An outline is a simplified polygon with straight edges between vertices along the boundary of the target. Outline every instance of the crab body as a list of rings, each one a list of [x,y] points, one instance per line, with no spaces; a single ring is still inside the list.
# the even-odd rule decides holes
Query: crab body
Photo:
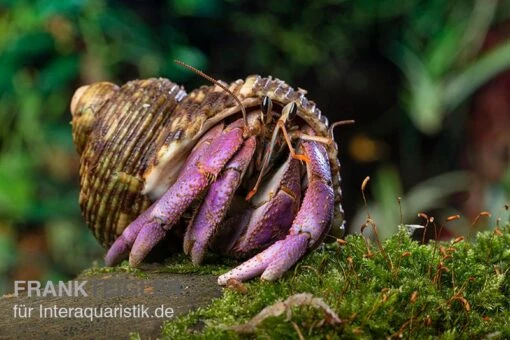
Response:
[[[279,79],[250,76],[227,85],[231,95],[218,85],[200,87],[188,94],[179,86],[164,78],[131,81],[121,87],[108,83],[98,83],[82,87],[76,91],[71,104],[73,136],[80,159],[80,204],[85,221],[101,244],[109,249],[105,259],[110,266],[129,256],[131,266],[136,266],[178,224],[184,225],[183,249],[198,266],[208,250],[248,260],[219,278],[218,283],[225,284],[229,278],[245,280],[262,274],[262,278],[270,280],[277,279],[307,252],[317,246],[333,225],[331,233],[338,235],[343,227],[343,217],[337,147],[329,133],[327,120],[313,102],[306,99],[304,90],[295,90]],[[233,94],[246,110],[243,115],[241,107]],[[284,121],[294,113],[295,119]],[[249,190],[260,184],[258,190]]]

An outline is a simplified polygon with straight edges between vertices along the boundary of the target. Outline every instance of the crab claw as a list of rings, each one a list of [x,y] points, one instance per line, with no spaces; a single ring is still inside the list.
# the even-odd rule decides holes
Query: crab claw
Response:
[[[245,142],[241,148],[229,162],[218,180],[211,185],[205,198],[201,206],[187,230],[184,240],[184,250],[186,254],[191,253],[192,261],[196,266],[201,263],[211,239],[217,230],[225,216],[236,191],[239,186],[249,164],[255,151],[256,145],[256,137],[251,137]]]
[[[218,284],[225,285],[229,279],[233,278],[242,281],[260,275],[263,280],[275,280],[279,278],[303,256],[307,250],[314,247],[322,238],[329,229],[334,209],[334,195],[331,180],[331,174],[329,166],[329,162],[325,148],[317,142],[311,141],[302,141],[302,148],[311,161],[307,163],[308,185],[301,207],[290,228],[286,238],[275,243],[260,253],[218,278]]]
[[[188,164],[177,180],[158,201],[131,223],[109,249],[105,259],[106,265],[112,265],[122,260],[130,248],[130,265],[135,266],[139,264],[156,244],[160,242],[194,200],[208,188],[212,180],[218,176],[226,164],[243,144],[243,121],[240,119],[227,126],[217,138],[206,139],[206,143],[200,143],[205,150],[197,151],[199,158],[194,164]]]
[[[229,254],[235,257],[245,257],[250,256],[266,248],[271,244],[285,237],[298,210],[301,197],[300,170],[300,163],[290,155],[287,160],[275,173],[271,178],[257,193],[252,199],[250,203],[255,207],[250,217],[248,224],[240,232],[241,237],[236,237],[237,239],[232,248],[228,250]]]
[[[105,262],[108,266],[112,266],[127,258],[132,247],[140,231],[146,222],[150,219],[150,215],[154,207],[159,202],[156,201],[144,212],[137,219],[137,223],[131,223],[116,240],[109,249],[105,257]],[[179,174],[187,174],[196,164],[201,157],[205,155],[211,141],[219,136],[224,128],[224,124],[218,124],[207,132],[200,140],[194,148]]]

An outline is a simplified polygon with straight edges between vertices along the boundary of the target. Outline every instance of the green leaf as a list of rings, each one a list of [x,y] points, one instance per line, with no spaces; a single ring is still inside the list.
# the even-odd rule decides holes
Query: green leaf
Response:
[[[378,219],[378,223],[385,226],[396,226],[400,224],[399,217],[399,211],[396,198],[402,196],[402,186],[400,181],[400,177],[396,168],[389,165],[385,165],[378,170],[374,179],[373,187],[374,197],[375,200],[380,206],[379,210],[380,214]],[[388,228],[383,228],[380,233],[381,238],[385,239],[391,236],[396,231]]]
[[[447,74],[451,69],[458,57],[460,44],[462,40],[464,31],[464,25],[457,25],[446,30],[442,31],[440,35],[430,43],[431,47],[428,47],[427,65],[427,68],[431,74],[437,77]]]
[[[68,0],[58,1],[52,0],[54,1],[38,1],[36,8],[41,15],[45,17],[49,17],[55,15],[69,15],[76,14],[90,1],[86,0]]]
[[[182,16],[203,16],[210,17],[218,15],[220,11],[220,2],[216,0],[203,1],[199,0],[173,0],[172,5],[173,9],[177,15]]]
[[[443,116],[442,97],[441,84],[433,77],[419,57],[404,46],[400,45],[396,48],[400,51],[400,55],[395,58],[397,63],[401,68],[407,79],[408,95],[406,102],[410,117],[418,129],[427,134],[433,134],[439,131]]]
[[[507,41],[485,53],[476,61],[459,74],[446,83],[443,97],[445,107],[449,110],[454,110],[480,87],[499,73],[510,68],[510,41]]]
[[[57,91],[64,88],[67,88],[72,81],[78,76],[79,70],[79,61],[77,56],[64,56],[55,59],[51,62],[42,70],[39,78],[40,90],[44,92]]]
[[[12,236],[6,233],[0,233],[0,275],[5,275],[8,271],[8,270],[12,268],[16,262],[17,256],[16,245]]]
[[[32,163],[29,157],[22,153],[15,153],[13,152],[0,154],[0,215],[9,219],[20,219],[28,210],[35,198],[35,184],[31,176],[32,168]]]
[[[33,32],[22,34],[12,41],[5,50],[4,53],[7,53],[6,57],[14,63],[20,64],[34,58],[39,55],[50,52],[54,47],[54,42],[52,36],[46,32],[40,31],[38,32]]]

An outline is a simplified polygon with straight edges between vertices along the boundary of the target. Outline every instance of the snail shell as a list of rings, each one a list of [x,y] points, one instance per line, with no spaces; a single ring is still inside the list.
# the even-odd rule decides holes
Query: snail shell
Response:
[[[175,180],[177,175],[193,146],[206,131],[219,122],[239,111],[239,107],[231,96],[218,86],[203,86],[187,95],[182,87],[163,77],[131,81],[120,87],[109,82],[101,82],[79,88],[75,93],[71,102],[73,140],[80,157],[80,191],[79,202],[85,221],[103,247],[109,247],[129,223],[150,206],[151,201],[161,196]],[[317,135],[328,136],[328,122],[312,101],[308,101],[302,89],[296,91],[280,80],[249,75],[245,81],[239,80],[230,84],[229,89],[240,99],[247,110],[260,104],[260,97],[266,95],[276,102],[284,104],[294,101],[298,103],[302,117]],[[334,143],[328,148],[336,196],[334,224],[342,225],[343,211],[340,204],[341,198],[339,170],[340,166],[336,157],[337,147]]]

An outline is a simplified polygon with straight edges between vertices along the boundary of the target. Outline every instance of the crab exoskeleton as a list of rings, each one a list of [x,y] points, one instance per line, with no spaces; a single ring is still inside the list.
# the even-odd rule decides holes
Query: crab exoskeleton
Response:
[[[80,204],[85,220],[100,242],[109,249],[105,259],[107,265],[113,265],[128,257],[130,265],[136,266],[179,224],[185,224],[184,250],[198,266],[208,251],[248,260],[217,279],[222,285],[232,278],[242,281],[260,275],[264,280],[278,279],[307,252],[320,244],[328,232],[338,236],[343,226],[339,170],[337,151],[327,120],[313,102],[306,99],[304,90],[295,90],[278,79],[251,76],[228,85],[223,83],[202,87],[188,94],[180,87],[166,79],[152,79],[132,81],[119,88],[111,83],[97,83],[77,89],[71,104],[73,119],[73,137],[81,159],[80,175],[81,181]]]

